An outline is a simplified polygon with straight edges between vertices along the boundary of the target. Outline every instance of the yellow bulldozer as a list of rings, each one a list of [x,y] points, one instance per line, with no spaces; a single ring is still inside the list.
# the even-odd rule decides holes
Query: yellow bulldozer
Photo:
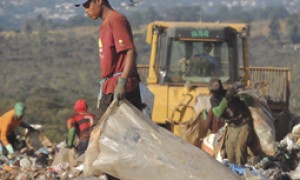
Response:
[[[156,123],[169,129],[176,134],[180,135],[179,127],[173,124],[189,121],[194,114],[193,107],[195,100],[198,95],[209,95],[208,84],[212,77],[219,77],[224,84],[224,87],[229,87],[234,82],[241,78],[249,86],[254,86],[262,82],[266,85],[260,93],[266,98],[269,105],[275,118],[276,139],[280,140],[287,134],[290,120],[289,113],[290,79],[290,70],[287,68],[263,67],[250,67],[248,61],[248,40],[250,29],[248,25],[243,23],[215,23],[193,22],[171,22],[158,21],[148,24],[146,42],[151,45],[151,51],[149,64],[138,66],[142,81],[146,84],[148,88],[154,95],[154,104],[152,114],[152,118]]]

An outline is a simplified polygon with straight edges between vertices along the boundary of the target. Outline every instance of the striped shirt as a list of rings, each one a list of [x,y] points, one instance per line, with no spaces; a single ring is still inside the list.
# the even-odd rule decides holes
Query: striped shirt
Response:
[[[95,116],[94,114],[90,114],[86,112],[82,112],[78,113],[75,113],[77,114],[68,120],[68,129],[73,128],[75,128],[80,141],[81,141],[85,140],[89,138]]]

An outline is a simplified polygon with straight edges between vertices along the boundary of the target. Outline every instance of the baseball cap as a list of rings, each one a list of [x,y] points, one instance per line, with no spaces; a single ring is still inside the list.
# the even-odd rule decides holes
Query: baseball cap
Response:
[[[91,1],[92,0],[77,0],[75,4],[74,5],[75,7],[79,7],[82,6],[86,8],[88,8]]]

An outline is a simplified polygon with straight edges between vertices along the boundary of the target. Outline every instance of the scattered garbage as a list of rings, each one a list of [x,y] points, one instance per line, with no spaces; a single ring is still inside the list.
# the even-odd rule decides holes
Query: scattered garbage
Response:
[[[218,134],[211,134],[201,139],[202,143],[201,147],[204,151],[177,137],[169,131],[158,126],[142,113],[125,100],[118,108],[113,102],[108,110],[95,127],[91,134],[88,148],[86,153],[77,157],[74,149],[67,148],[65,142],[55,145],[44,135],[40,132],[36,131],[26,136],[26,140],[19,136],[20,141],[26,141],[25,145],[20,144],[18,151],[14,154],[13,158],[9,159],[4,155],[0,155],[0,179],[38,179],[42,180],[53,179],[96,179],[107,180],[109,175],[121,179],[142,179],[146,180],[159,179],[231,179],[264,180],[272,179],[276,180],[285,179],[300,179],[300,124],[295,125],[293,129],[284,139],[279,142],[275,142],[273,134],[273,127],[268,125],[272,118],[265,114],[267,109],[261,110],[253,109],[259,119],[256,133],[261,133],[260,142],[262,144],[272,143],[264,148],[265,155],[254,156],[245,166],[239,166],[221,158],[218,152],[218,147],[222,134],[222,128]],[[190,140],[195,141],[199,136],[198,131],[194,129],[191,131],[186,131],[186,140]],[[203,109],[210,108],[207,105],[208,100],[206,96],[201,107]],[[263,134],[269,137],[262,140]],[[193,138],[196,134],[197,138]]]

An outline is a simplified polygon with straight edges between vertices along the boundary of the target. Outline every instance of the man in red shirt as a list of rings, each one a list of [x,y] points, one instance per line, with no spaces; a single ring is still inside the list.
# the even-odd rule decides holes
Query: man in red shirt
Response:
[[[136,64],[136,54],[131,27],[126,17],[113,9],[107,0],[88,0],[81,5],[85,8],[86,13],[92,20],[102,19],[102,23],[100,27],[99,49],[101,72],[101,79],[100,84],[101,84],[99,96],[100,104],[99,108],[100,110],[100,117],[103,115],[110,104],[114,100],[118,104],[121,99],[125,98],[131,102],[135,106],[140,109],[141,107],[141,100],[139,88],[139,84],[140,80]]]

